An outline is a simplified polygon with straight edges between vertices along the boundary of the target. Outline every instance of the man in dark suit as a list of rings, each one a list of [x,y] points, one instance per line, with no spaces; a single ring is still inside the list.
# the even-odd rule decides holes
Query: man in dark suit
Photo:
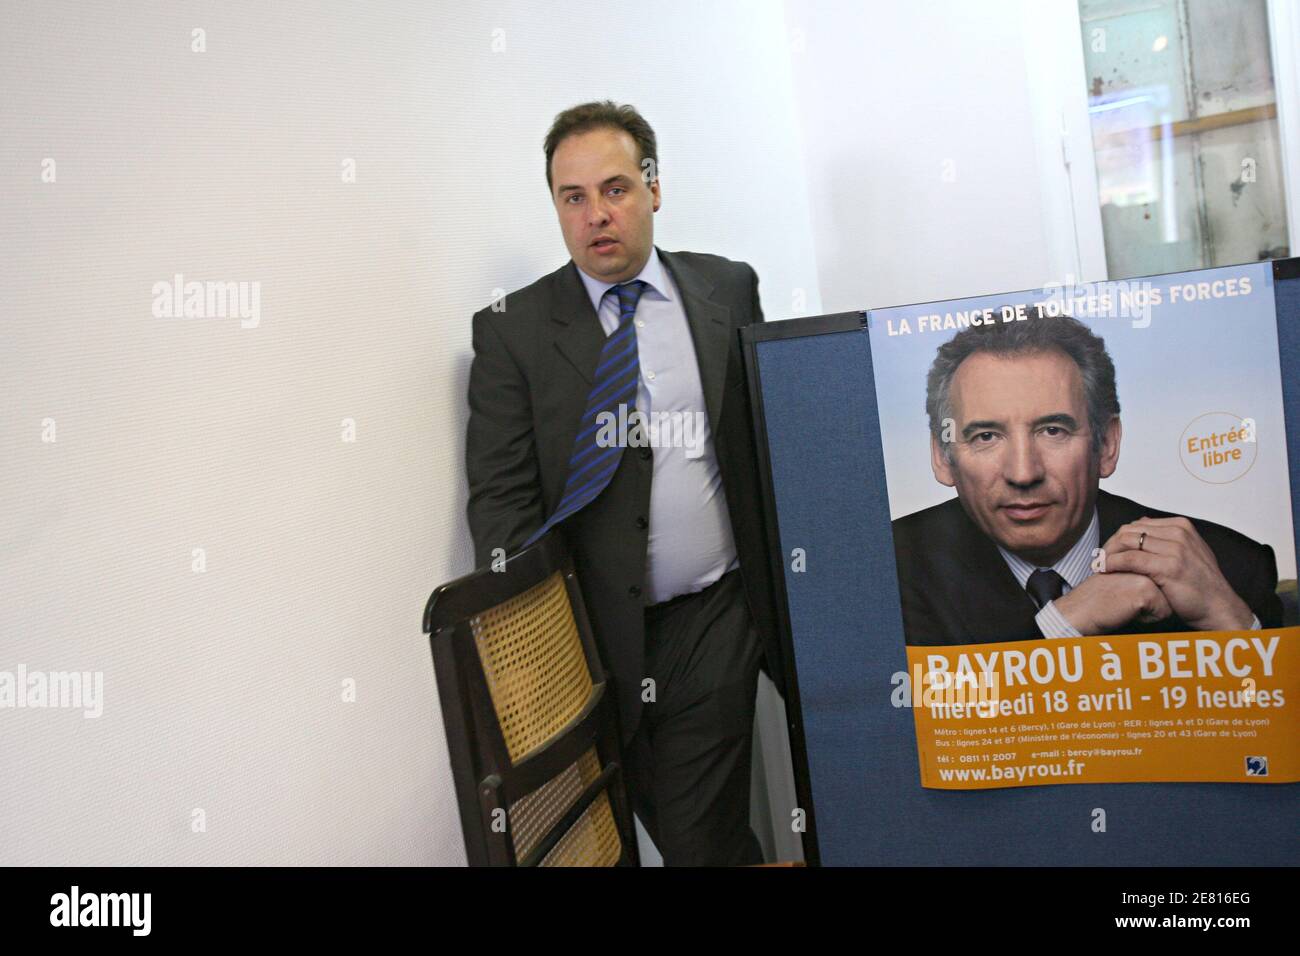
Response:
[[[468,517],[479,567],[501,559],[555,526],[567,539],[618,707],[633,806],[668,865],[761,863],[761,851],[748,824],[754,695],[760,665],[782,686],[775,636],[775,607],[738,329],[762,319],[755,272],[746,264],[711,255],[662,251],[653,245],[653,215],[662,203],[654,131],[633,108],[604,102],[583,104],[558,115],[546,139],[547,180],[571,262],[474,316],[467,444]]]
[[[958,498],[895,520],[893,530],[907,644],[937,646],[1075,636],[1274,627],[1283,623],[1273,549],[1221,525],[1159,511],[1100,490],[1098,482],[1116,471],[1122,434],[1114,367],[1101,338],[1070,316],[1044,316],[1031,307],[1025,320],[971,326],[940,347],[927,379],[932,471],[940,483],[957,489]]]

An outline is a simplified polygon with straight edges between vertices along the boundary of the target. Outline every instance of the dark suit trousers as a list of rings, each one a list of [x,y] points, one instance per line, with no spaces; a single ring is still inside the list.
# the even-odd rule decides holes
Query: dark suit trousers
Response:
[[[752,742],[755,696],[762,649],[747,606],[740,572],[734,569],[704,590],[646,608],[646,676],[653,680],[655,701],[644,703],[640,723],[625,753],[629,793],[634,809],[668,865],[745,865],[763,862],[760,846],[749,825]],[[631,690],[646,694],[640,686]]]

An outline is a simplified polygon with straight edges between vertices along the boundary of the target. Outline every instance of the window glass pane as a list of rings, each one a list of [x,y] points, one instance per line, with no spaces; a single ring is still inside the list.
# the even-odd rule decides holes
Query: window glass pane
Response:
[[[1080,0],[1079,5],[1106,255],[1110,278],[1163,273],[1289,256],[1290,241],[1286,224],[1284,187],[1265,0]]]

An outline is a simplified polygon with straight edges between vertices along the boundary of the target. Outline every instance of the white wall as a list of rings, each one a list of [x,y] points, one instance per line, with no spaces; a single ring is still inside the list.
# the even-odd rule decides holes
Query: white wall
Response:
[[[1287,218],[1291,255],[1296,255],[1300,245],[1300,5],[1293,0],[1268,0],[1270,38],[1282,155],[1285,167]]]
[[[832,312],[1043,287],[1046,282],[1107,279],[1077,0],[926,0],[921,4],[886,0],[786,0],[786,14],[812,214],[822,306]],[[1294,0],[1270,0],[1273,55],[1291,235],[1300,234],[1300,45],[1300,13]]]
[[[545,187],[541,140],[554,113],[586,98],[609,97],[636,103],[660,134],[664,201],[655,237],[664,248],[712,251],[755,264],[771,318],[787,317],[797,288],[808,312],[820,309],[781,6],[774,2],[623,4],[347,2],[273,5],[239,2],[5,5],[0,42],[0,239],[5,330],[0,372],[6,415],[0,422],[0,670],[103,672],[103,716],[51,709],[0,709],[0,862],[27,864],[461,863],[463,851],[421,611],[432,587],[471,569],[462,466],[470,315],[493,297],[559,267],[567,258]],[[179,273],[187,279],[260,282],[261,324],[243,329],[238,318],[154,318],[152,286]],[[206,30],[206,52],[192,52],[192,29]],[[355,159],[356,183],[340,181],[345,159]],[[56,181],[41,181],[45,159],[55,160]],[[356,442],[342,441],[344,419],[355,421]],[[342,701],[345,680],[356,681],[356,702]],[[204,549],[206,571],[193,570],[193,549]]]
[[[805,148],[822,303],[828,313],[1035,287],[1075,269],[1074,242],[1068,231],[1068,204],[1048,209],[1044,179],[1053,169],[1054,132],[1040,91],[1044,76],[1028,76],[1027,59],[1041,35],[1026,36],[1022,0],[928,0],[919,4],[888,0],[823,0],[787,4],[787,23],[797,42],[792,56]],[[1069,63],[1051,65],[1068,76]]]

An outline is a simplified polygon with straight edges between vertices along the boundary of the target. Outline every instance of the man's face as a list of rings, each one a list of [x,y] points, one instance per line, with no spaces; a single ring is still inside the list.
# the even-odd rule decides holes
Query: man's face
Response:
[[[577,266],[591,277],[612,284],[634,278],[646,264],[653,245],[653,215],[660,206],[660,191],[657,179],[649,185],[643,180],[637,145],[629,133],[622,129],[599,128],[564,138],[555,149],[551,160],[552,194],[567,249]]]
[[[1092,517],[1100,478],[1113,474],[1118,458],[1121,425],[1116,417],[1107,428],[1099,455],[1093,451],[1082,377],[1074,361],[1059,351],[1013,355],[977,352],[960,363],[949,388],[956,432],[951,464],[932,438],[932,465],[937,481],[956,489],[965,511],[985,533],[1004,548],[1037,565],[1049,566],[1061,558],[1083,533]]]

